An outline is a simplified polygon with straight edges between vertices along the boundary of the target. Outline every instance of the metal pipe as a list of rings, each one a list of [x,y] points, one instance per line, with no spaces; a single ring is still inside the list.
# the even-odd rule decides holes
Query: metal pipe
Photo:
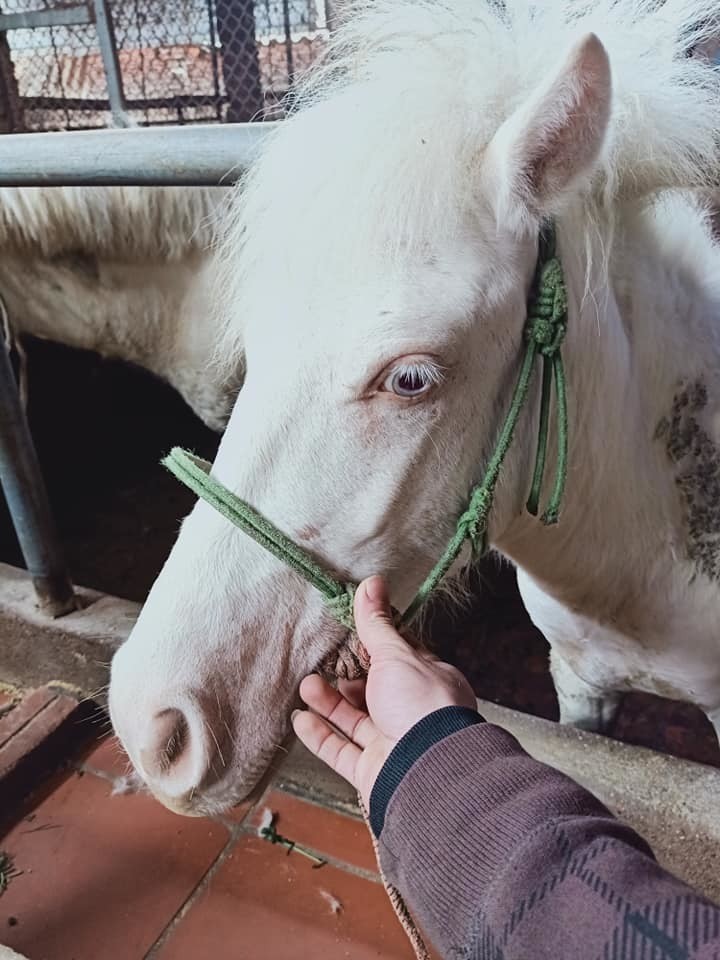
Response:
[[[216,12],[214,8],[214,0],[207,0],[208,24],[210,36],[210,46],[212,70],[216,117],[217,121],[222,121],[222,96],[220,86],[220,49],[216,33]]]
[[[64,132],[15,134],[11,136],[0,136],[0,186],[102,186],[113,185],[199,186],[230,184],[239,177],[252,159],[261,141],[282,121],[257,123],[214,124]]]
[[[114,124],[118,127],[125,128],[129,126],[131,122],[126,110],[122,76],[119,60],[112,19],[107,7],[106,0],[93,0],[97,37],[105,72],[109,103]]]
[[[5,495],[19,543],[42,610],[51,616],[58,617],[77,609],[77,603],[62,553],[42,476],[26,418],[20,402],[9,354],[4,343],[0,339],[0,485]]]
[[[109,104],[115,126],[127,127],[131,122],[126,112],[122,78],[114,32],[112,18],[108,10],[106,0],[92,0],[92,14],[87,3],[69,7],[55,9],[27,11],[0,15],[0,32],[18,29],[32,29],[44,27],[84,25],[94,21],[102,60],[106,76]]]
[[[288,90],[293,83],[294,73],[293,41],[290,15],[289,0],[283,0],[283,22],[285,37],[286,63],[288,83]]]
[[[68,26],[88,25],[92,23],[93,19],[86,3],[78,5],[51,9],[43,9],[0,14],[0,32],[18,29],[29,29]]]

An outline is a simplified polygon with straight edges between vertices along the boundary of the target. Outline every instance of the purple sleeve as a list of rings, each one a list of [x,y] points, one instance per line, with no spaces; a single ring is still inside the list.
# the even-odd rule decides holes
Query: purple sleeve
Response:
[[[424,719],[397,745],[378,778],[370,802],[371,823],[379,839],[381,863],[387,879],[399,889],[415,919],[444,957],[502,960],[651,960],[720,960],[720,910],[662,869],[643,840],[611,815],[596,798],[562,774],[530,758],[511,735],[467,710],[448,708]]]

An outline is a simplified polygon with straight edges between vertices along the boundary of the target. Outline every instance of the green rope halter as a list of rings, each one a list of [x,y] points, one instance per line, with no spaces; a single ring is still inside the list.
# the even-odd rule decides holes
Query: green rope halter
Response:
[[[527,508],[532,515],[537,515],[547,453],[551,399],[554,385],[556,395],[557,453],[555,480],[548,504],[540,520],[548,526],[558,521],[567,475],[568,449],[568,424],[566,383],[561,354],[561,345],[567,329],[567,297],[561,264],[555,253],[554,231],[551,226],[541,236],[537,267],[529,300],[525,334],[526,343],[521,368],[508,411],[482,481],[472,490],[467,507],[458,520],[455,532],[442,555],[418,590],[413,600],[399,619],[399,627],[410,623],[459,557],[466,541],[470,541],[474,557],[482,556],[488,550],[487,527],[497,482],[527,396],[538,355],[544,358],[537,451]],[[211,464],[176,446],[162,462],[178,479],[277,558],[287,564],[321,593],[330,612],[347,629],[354,631],[353,600],[356,585],[335,579],[305,551],[247,503],[228,490],[211,475]]]

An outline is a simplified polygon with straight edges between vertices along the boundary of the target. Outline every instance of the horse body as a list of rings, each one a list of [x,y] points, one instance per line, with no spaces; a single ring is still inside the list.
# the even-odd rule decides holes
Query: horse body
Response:
[[[211,247],[217,232],[218,209],[225,192],[209,189],[93,188],[0,189],[0,290],[14,335],[29,334],[135,363],[169,382],[207,424],[218,431],[224,427],[241,380],[238,366],[213,365],[217,327],[209,309],[214,262]]]
[[[717,640],[720,512],[719,254],[692,191],[707,189],[715,167],[720,106],[719,74],[686,56],[715,14],[707,0],[565,3],[377,0],[359,4],[335,43],[334,56],[300,97],[301,108],[268,142],[236,201],[217,273],[228,355],[244,355],[248,372],[212,469],[219,481],[250,503],[344,580],[384,572],[396,607],[403,609],[442,551],[491,455],[517,373],[540,230],[552,218],[568,288],[568,330],[563,348],[571,415],[570,471],[560,524],[547,527],[525,510],[536,442],[540,384],[535,382],[499,479],[488,531],[491,545],[515,563],[528,611],[550,642],[562,719],[598,729],[610,718],[621,691],[638,688],[694,701],[715,721],[720,703],[720,660]],[[249,791],[284,735],[299,680],[344,641],[344,631],[327,616],[317,593],[201,501],[190,514],[130,638],[114,659],[109,701],[114,724],[140,774],[163,802],[188,814],[222,809]]]
[[[518,582],[528,613],[551,645],[551,664],[563,720],[600,730],[611,720],[622,691],[639,690],[697,703],[717,726],[720,703],[720,643],[717,632],[720,598],[717,563],[720,502],[716,496],[720,400],[720,275],[717,250],[708,241],[708,224],[701,210],[688,201],[674,200],[637,216],[629,212],[619,225],[598,327],[598,306],[587,296],[579,303],[567,337],[566,356],[573,415],[573,451],[562,524],[548,530],[521,517],[498,536],[497,546],[518,565]],[[562,259],[577,297],[588,266],[565,245]]]

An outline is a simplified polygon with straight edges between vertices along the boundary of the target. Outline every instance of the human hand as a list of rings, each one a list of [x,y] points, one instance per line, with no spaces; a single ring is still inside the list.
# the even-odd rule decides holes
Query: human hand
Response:
[[[341,682],[337,691],[318,675],[307,676],[301,683],[299,694],[310,710],[295,711],[292,721],[295,732],[308,749],[354,785],[367,805],[377,776],[396,743],[418,722],[429,714],[444,707],[459,706],[476,709],[476,698],[467,680],[457,669],[409,646],[394,627],[386,586],[380,577],[371,577],[359,585],[355,597],[355,619],[359,638],[371,659],[367,680],[362,682]]]

